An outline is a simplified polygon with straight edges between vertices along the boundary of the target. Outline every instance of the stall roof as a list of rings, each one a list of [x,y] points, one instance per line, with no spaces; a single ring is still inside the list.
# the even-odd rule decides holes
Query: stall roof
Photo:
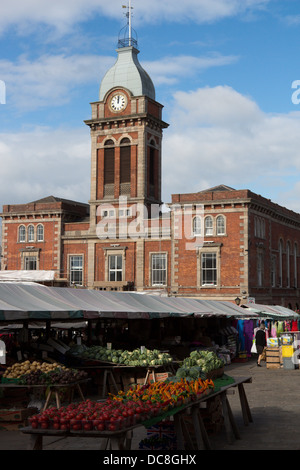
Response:
[[[55,271],[43,270],[0,270],[0,282],[20,282],[29,281],[36,282],[55,281]]]
[[[111,318],[146,318],[153,318],[193,316],[197,317],[206,316],[215,316],[245,318],[256,318],[258,314],[253,311],[243,309],[230,302],[212,301],[204,301],[200,299],[190,298],[169,297],[153,295],[144,295],[134,292],[125,292],[101,291],[77,288],[49,287],[40,284],[0,283],[0,320],[7,321],[30,319],[50,319]]]
[[[299,316],[298,314],[290,309],[277,305],[265,305],[253,303],[249,303],[244,305],[245,309],[251,310],[259,315],[259,316],[272,319],[280,319],[284,320],[287,319],[298,318]]]

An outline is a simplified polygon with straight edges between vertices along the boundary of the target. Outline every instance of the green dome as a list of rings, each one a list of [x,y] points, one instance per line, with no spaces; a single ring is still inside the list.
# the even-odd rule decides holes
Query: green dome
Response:
[[[148,74],[142,67],[139,62],[137,55],[139,52],[135,47],[130,46],[128,47],[124,47],[117,49],[118,55],[117,61],[112,68],[108,70],[101,83],[99,95],[99,100],[102,101],[109,90],[116,87],[123,87],[129,90],[133,96],[146,96],[154,100],[155,100],[155,89],[152,81]]]

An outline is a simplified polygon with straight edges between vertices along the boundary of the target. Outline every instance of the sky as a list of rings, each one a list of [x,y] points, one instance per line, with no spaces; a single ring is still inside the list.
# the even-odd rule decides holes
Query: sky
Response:
[[[237,189],[248,189],[300,214],[300,61],[299,56],[300,4],[298,0],[175,0],[132,0],[132,25],[137,34],[140,63],[150,75],[155,86],[157,101],[164,105],[163,118],[170,126],[164,130],[162,161],[163,168],[162,199],[168,204],[172,194],[196,192],[221,184]],[[0,205],[25,203],[51,195],[88,203],[90,196],[90,128],[83,122],[91,117],[91,102],[98,100],[100,83],[105,73],[115,62],[118,37],[126,22],[126,0],[11,0],[1,4],[0,22]]]

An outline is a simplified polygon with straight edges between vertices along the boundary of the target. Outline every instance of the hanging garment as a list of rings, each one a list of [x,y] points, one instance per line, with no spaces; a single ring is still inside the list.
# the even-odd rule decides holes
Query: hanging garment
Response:
[[[245,344],[244,327],[244,320],[238,320],[237,326],[239,343],[239,350],[241,351],[245,351]]]
[[[281,332],[282,334],[284,331],[284,322],[282,321],[278,321],[277,328],[277,335],[279,336]]]
[[[244,323],[244,332],[245,346],[245,350],[246,350],[248,355],[251,356],[251,349],[253,342],[253,321],[251,320],[245,320]]]
[[[277,337],[277,333],[276,324],[275,322],[272,322],[271,327],[271,336],[272,338],[276,338]]]
[[[291,331],[299,331],[298,328],[298,322],[297,320],[293,320],[292,322],[292,326]]]

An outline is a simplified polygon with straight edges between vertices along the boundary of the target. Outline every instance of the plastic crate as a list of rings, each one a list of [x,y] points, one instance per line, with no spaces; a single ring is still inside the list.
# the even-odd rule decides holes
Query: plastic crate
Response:
[[[286,369],[292,370],[295,369],[295,365],[292,359],[292,357],[283,357],[283,368]]]

